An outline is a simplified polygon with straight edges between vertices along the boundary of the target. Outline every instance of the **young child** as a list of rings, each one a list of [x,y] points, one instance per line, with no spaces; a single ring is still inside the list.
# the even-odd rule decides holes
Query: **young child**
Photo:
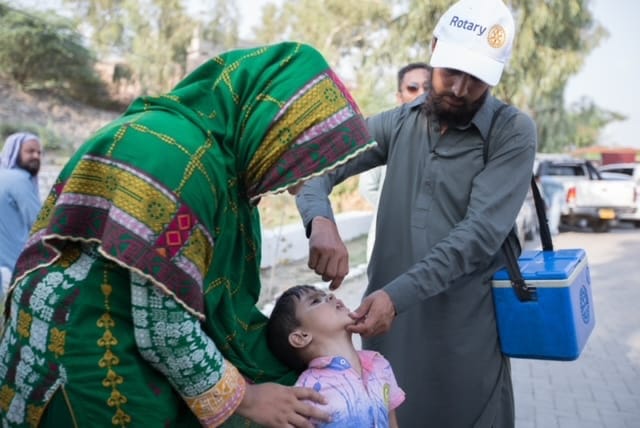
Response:
[[[345,328],[354,322],[347,307],[333,295],[310,285],[299,285],[286,290],[276,302],[268,323],[267,334],[270,348],[274,354],[290,367],[302,372],[297,381],[296,386],[311,387],[323,394],[329,404],[317,405],[331,413],[332,422],[324,425],[313,420],[315,426],[330,427],[397,427],[395,410],[405,399],[404,392],[398,387],[391,367],[387,360],[377,352],[356,349],[351,340],[351,334]]]

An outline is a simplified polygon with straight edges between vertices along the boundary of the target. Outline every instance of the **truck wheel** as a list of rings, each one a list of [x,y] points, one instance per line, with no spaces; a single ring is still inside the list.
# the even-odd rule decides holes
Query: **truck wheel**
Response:
[[[593,222],[591,226],[592,230],[596,233],[605,233],[609,231],[610,229],[610,222],[606,220],[597,220]]]
[[[539,234],[539,226],[534,226],[525,231],[524,238],[527,241],[531,241],[535,239]],[[640,222],[638,222],[636,227],[640,227]]]

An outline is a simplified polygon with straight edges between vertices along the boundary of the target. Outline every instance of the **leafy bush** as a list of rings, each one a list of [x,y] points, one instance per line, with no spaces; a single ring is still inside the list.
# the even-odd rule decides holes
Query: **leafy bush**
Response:
[[[0,3],[0,76],[16,83],[24,90],[47,90],[95,106],[103,106],[110,103],[105,86],[94,69],[94,59],[91,52],[83,45],[81,36],[75,31],[70,21],[54,14],[47,15],[20,11]]]

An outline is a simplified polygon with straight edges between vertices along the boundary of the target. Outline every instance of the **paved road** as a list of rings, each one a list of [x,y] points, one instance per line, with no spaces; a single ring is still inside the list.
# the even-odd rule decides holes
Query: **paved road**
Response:
[[[640,278],[640,229],[620,228],[604,234],[584,232],[564,232],[554,239],[555,248],[584,248],[587,252],[591,269],[592,289],[596,318],[596,326],[580,358],[571,362],[555,362],[512,359],[512,365],[516,404],[516,428],[640,428]],[[357,307],[363,289],[366,285],[366,275],[356,275],[347,280],[336,294],[352,308]]]

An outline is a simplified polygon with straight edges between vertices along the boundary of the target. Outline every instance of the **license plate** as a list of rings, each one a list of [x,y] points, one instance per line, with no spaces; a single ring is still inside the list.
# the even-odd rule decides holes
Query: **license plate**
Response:
[[[599,209],[599,218],[602,219],[608,220],[613,219],[615,219],[615,211],[612,209]]]

